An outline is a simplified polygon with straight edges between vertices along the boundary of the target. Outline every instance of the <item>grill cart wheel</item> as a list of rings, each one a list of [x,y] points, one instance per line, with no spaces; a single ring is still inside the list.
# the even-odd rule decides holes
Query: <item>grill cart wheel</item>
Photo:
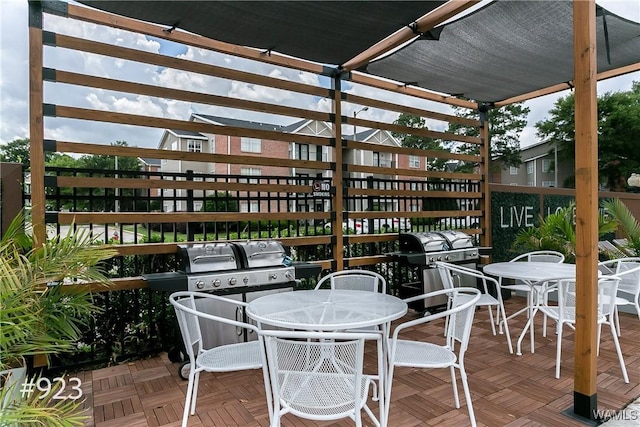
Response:
[[[190,367],[191,363],[188,361],[184,361],[180,366],[178,370],[179,377],[183,380],[187,380],[189,379]]]

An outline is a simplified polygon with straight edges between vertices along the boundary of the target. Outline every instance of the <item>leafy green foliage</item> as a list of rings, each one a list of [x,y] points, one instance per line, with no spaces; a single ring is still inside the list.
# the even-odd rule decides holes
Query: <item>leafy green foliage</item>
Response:
[[[0,371],[24,364],[25,357],[36,355],[49,355],[72,350],[90,316],[98,311],[87,286],[81,286],[83,282],[111,283],[99,265],[102,261],[115,255],[113,250],[95,246],[87,231],[74,232],[72,226],[67,235],[54,238],[36,246],[28,231],[28,223],[20,215],[13,222],[0,241],[0,345]],[[0,411],[0,425],[21,425],[24,420],[43,425],[62,426],[82,424],[82,417],[77,416],[78,404],[73,402],[28,399],[24,400],[16,399]],[[5,386],[0,394],[10,396],[12,392]]]
[[[564,253],[566,262],[575,262],[575,246],[576,242],[575,219],[575,203],[572,202],[570,205],[564,208],[559,208],[556,212],[539,219],[539,225],[522,230],[518,233],[512,247],[512,251],[517,254],[538,250],[552,250]],[[598,218],[598,237],[614,232],[617,226],[615,222],[610,220],[607,216],[600,214]]]
[[[445,151],[446,149],[441,141],[432,138],[419,135],[415,135],[408,133],[392,132],[393,136],[401,142],[402,146],[410,148],[425,150]],[[393,123],[410,128],[421,129],[428,130],[425,119],[421,117],[405,113],[401,113],[397,120]],[[427,160],[429,169],[434,170],[443,170],[445,167],[446,159],[434,157]]]
[[[598,97],[598,167],[602,181],[611,191],[626,191],[626,178],[633,172],[637,172],[640,168],[640,152],[637,148],[638,136],[640,132],[640,82],[634,82],[631,91],[613,92],[608,92]],[[570,159],[575,157],[575,119],[574,94],[570,94],[557,100],[553,107],[549,112],[550,118],[536,123],[537,137],[552,144],[557,144],[559,159]]]
[[[490,156],[493,165],[498,160],[502,167],[519,166],[522,162],[520,156],[520,135],[527,123],[527,116],[531,110],[520,103],[502,107],[498,109],[492,109],[488,112]],[[455,123],[449,123],[449,132],[476,137],[480,136],[478,128]],[[479,120],[480,114],[465,108],[454,107],[456,116]],[[461,153],[479,155],[479,146],[474,144],[463,144],[459,149]],[[472,168],[473,164],[468,166]]]
[[[634,256],[640,256],[640,224],[627,207],[621,200],[616,198],[603,201],[603,206],[618,226],[618,230],[622,233],[627,240],[627,249],[635,252]]]

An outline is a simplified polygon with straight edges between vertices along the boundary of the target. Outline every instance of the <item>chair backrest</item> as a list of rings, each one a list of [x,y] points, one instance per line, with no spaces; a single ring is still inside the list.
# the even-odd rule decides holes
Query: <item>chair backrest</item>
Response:
[[[378,273],[366,270],[342,270],[344,271],[332,272],[320,279],[315,288],[316,290],[325,287],[330,287],[330,289],[360,290],[373,292],[386,293],[386,280]]]
[[[598,266],[599,270],[604,274],[608,275],[612,275],[621,279],[618,288],[621,291],[635,295],[640,294],[640,257],[629,257],[625,258],[622,258],[600,262]]]
[[[563,278],[538,284],[543,286],[541,302],[542,306],[551,307],[555,307],[557,310],[558,321],[565,323],[575,323],[576,313],[576,282],[575,278]],[[599,322],[603,321],[606,316],[612,316],[615,309],[615,298],[620,279],[612,276],[603,276],[598,279],[598,299],[597,316]],[[551,294],[555,294],[558,298],[549,298]]]
[[[465,282],[463,279],[464,276],[476,278],[481,285],[485,294],[489,294],[488,283],[492,283],[497,291],[500,287],[499,281],[489,276],[486,276],[483,272],[459,265],[438,261],[435,264],[440,276],[444,288],[449,289],[462,286]],[[501,293],[497,292],[500,299],[501,297]]]
[[[303,418],[319,420],[330,420],[357,416],[366,403],[369,380],[363,373],[365,339],[381,339],[380,334],[356,333],[341,333],[271,330],[264,330],[260,332],[264,339],[270,381],[275,404],[274,415],[279,418],[280,413],[291,413]]]
[[[409,303],[415,301],[431,298],[442,295],[448,296],[452,302],[448,309],[440,312],[428,315],[402,323],[396,327],[392,335],[392,356],[394,358],[395,344],[401,331],[407,328],[433,321],[437,319],[448,317],[446,336],[446,343],[449,348],[454,350],[456,341],[460,344],[458,352],[458,357],[461,361],[467,348],[474,317],[476,305],[479,300],[481,295],[480,290],[468,287],[455,287],[435,291],[421,295],[408,298],[403,301]]]
[[[540,251],[534,251],[522,254],[515,257],[508,262],[542,262],[559,263],[563,263],[566,257],[561,253],[556,251],[546,250]]]
[[[174,308],[187,353],[192,363],[200,352],[207,349],[203,340],[203,324],[210,322],[215,322],[234,326],[240,328],[244,328],[258,333],[258,328],[253,325],[225,317],[202,311],[199,307],[205,307],[209,304],[201,304],[207,301],[221,301],[225,304],[232,304],[241,307],[246,306],[246,303],[239,301],[206,293],[187,291],[180,291],[171,294],[169,299]]]

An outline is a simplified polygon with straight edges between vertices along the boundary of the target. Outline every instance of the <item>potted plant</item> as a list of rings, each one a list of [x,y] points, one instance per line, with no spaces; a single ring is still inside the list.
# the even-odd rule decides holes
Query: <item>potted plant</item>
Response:
[[[640,256],[640,224],[625,204],[618,198],[605,200],[603,203],[604,208],[617,224],[619,232],[623,235],[626,240],[626,244],[625,248],[629,256]]]
[[[100,262],[116,255],[115,251],[105,246],[97,246],[87,230],[70,228],[66,235],[53,238],[35,246],[27,223],[21,214],[13,222],[0,241],[0,373],[0,425],[24,425],[29,424],[59,426],[82,425],[84,417],[79,412],[80,396],[75,395],[73,399],[54,399],[54,395],[63,386],[60,382],[52,383],[50,379],[42,380],[39,384],[49,384],[49,389],[45,396],[36,388],[30,393],[24,393],[21,386],[27,381],[38,384],[38,378],[20,378],[20,372],[24,373],[27,358],[39,355],[46,356],[71,350],[80,336],[81,331],[90,317],[99,311],[94,302],[89,287],[81,284],[90,282],[108,285],[110,281],[100,266]]]

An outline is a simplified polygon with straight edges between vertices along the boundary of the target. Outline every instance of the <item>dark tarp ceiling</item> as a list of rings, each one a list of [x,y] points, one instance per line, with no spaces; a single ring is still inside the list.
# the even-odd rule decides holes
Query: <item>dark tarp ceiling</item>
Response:
[[[573,80],[573,29],[571,0],[499,0],[455,21],[437,28],[395,52],[364,67],[366,72],[439,92],[456,95],[483,102],[498,101]],[[121,15],[185,30],[216,40],[272,51],[320,63],[341,65],[396,31],[408,25],[446,1],[147,1],[81,0],[84,4]],[[598,7],[597,30],[598,73],[640,62],[640,24],[625,20]]]
[[[573,80],[574,76],[573,59],[573,40],[572,1],[496,1],[459,20],[434,29],[433,33],[436,39],[429,39],[429,35],[417,39],[402,49],[382,59],[370,63],[366,71],[372,74],[450,94],[487,102],[497,101]],[[596,20],[597,38],[597,72],[613,70],[640,61],[640,24],[629,21],[598,8]]]
[[[340,65],[400,28],[408,25],[442,4],[446,1],[226,1],[181,1],[169,0],[161,1],[81,0],[80,3],[121,15],[181,29],[213,39],[244,46],[273,51],[319,63]]]

